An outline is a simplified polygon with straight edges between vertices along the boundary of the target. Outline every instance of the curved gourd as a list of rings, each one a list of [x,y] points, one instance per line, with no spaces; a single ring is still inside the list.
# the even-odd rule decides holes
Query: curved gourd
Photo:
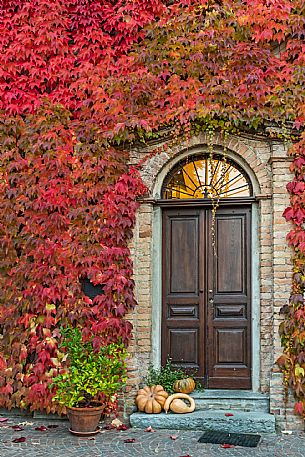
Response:
[[[186,394],[181,393],[177,393],[172,395],[167,398],[163,407],[166,413],[170,410],[173,412],[180,414],[189,413],[193,412],[195,409],[195,402],[193,398]],[[189,406],[181,399],[185,399],[188,401],[190,405]]]

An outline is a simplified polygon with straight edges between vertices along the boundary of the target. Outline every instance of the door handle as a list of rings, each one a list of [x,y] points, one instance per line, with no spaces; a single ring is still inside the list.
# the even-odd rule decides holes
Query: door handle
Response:
[[[207,292],[209,292],[209,298],[208,296],[209,300],[209,304],[213,305],[212,304],[214,303],[214,299],[213,290],[211,289]]]

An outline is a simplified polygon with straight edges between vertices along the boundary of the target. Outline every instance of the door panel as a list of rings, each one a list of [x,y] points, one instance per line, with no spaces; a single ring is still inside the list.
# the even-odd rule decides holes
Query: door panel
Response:
[[[217,216],[216,221],[217,249],[217,256],[221,261],[217,262],[216,289],[216,293],[244,293],[246,287],[244,273],[244,250],[243,238],[244,234],[243,227],[243,221],[242,217],[232,217],[230,214],[227,218],[226,216],[221,217]]]
[[[226,329],[216,329],[216,350],[217,350],[216,354],[215,361],[217,365],[223,364],[226,365],[234,363],[235,364],[243,364],[245,367],[246,356],[245,351],[240,350],[246,348],[246,334],[245,329],[232,329],[234,328]]]
[[[184,319],[185,318],[198,318],[198,314],[199,312],[198,307],[197,305],[191,306],[181,306],[169,305],[169,313],[168,318]]]
[[[172,362],[185,368],[198,369],[198,375],[207,387],[228,389],[233,388],[251,388],[251,335],[250,232],[250,207],[226,207],[217,209],[215,224],[215,240],[212,236],[212,222],[211,209],[207,208],[171,209],[163,211],[163,302],[162,335],[162,364],[168,356],[172,358]]]
[[[209,264],[208,273],[208,318],[207,322],[208,330],[208,388],[251,388],[251,308],[250,265],[250,208],[238,208],[218,208],[216,213],[215,228],[215,243],[216,256],[212,245],[213,241],[208,243],[208,260]],[[208,226],[210,230],[212,222],[210,214]]]
[[[198,259],[199,255],[198,220],[197,216],[187,218],[183,217],[172,217],[169,224],[170,236],[170,246],[169,244],[170,261],[168,266],[170,270],[170,294],[177,294],[181,293],[186,294],[198,294]]]
[[[168,210],[163,213],[163,305],[162,340],[162,363],[164,364],[168,356],[172,358],[172,363],[187,368],[198,370],[199,375],[203,376],[204,365],[203,361],[204,353],[201,349],[203,346],[204,328],[201,324],[203,308],[201,303],[202,297],[199,288],[200,272],[202,267],[200,241],[201,216],[200,211],[196,210]]]
[[[172,359],[172,363],[175,364],[180,365],[181,361],[183,362],[183,366],[189,364],[198,366],[198,339],[199,329],[186,329],[188,328],[173,329],[169,328],[169,336],[170,348],[171,350],[170,355]]]

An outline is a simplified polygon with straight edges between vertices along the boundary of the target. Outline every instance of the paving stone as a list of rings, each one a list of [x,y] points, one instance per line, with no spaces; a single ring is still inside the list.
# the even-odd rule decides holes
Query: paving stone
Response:
[[[291,435],[269,435],[263,436],[258,448],[247,448],[237,447],[223,450],[219,444],[211,444],[197,443],[203,431],[175,430],[158,430],[154,432],[146,432],[142,430],[132,429],[126,431],[108,430],[103,430],[93,439],[75,437],[68,432],[69,422],[50,420],[50,422],[11,417],[7,423],[0,423],[0,457],[7,457],[131,457],[179,457],[183,456],[200,457],[305,457],[304,433],[295,433]],[[57,424],[58,428],[51,428],[44,432],[36,431],[35,427]],[[26,441],[22,443],[12,443],[13,438],[25,436]],[[16,432],[10,427],[22,423],[23,431]],[[124,440],[134,438],[135,443],[125,443]],[[171,435],[177,438],[175,440],[171,439]]]

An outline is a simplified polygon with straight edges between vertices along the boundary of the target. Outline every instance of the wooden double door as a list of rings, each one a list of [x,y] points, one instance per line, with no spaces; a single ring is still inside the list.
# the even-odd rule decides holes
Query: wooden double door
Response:
[[[251,389],[251,235],[251,206],[218,207],[213,225],[211,207],[163,209],[163,267],[162,363],[166,361],[167,357],[171,357],[173,364],[194,371],[206,388],[227,389]]]

